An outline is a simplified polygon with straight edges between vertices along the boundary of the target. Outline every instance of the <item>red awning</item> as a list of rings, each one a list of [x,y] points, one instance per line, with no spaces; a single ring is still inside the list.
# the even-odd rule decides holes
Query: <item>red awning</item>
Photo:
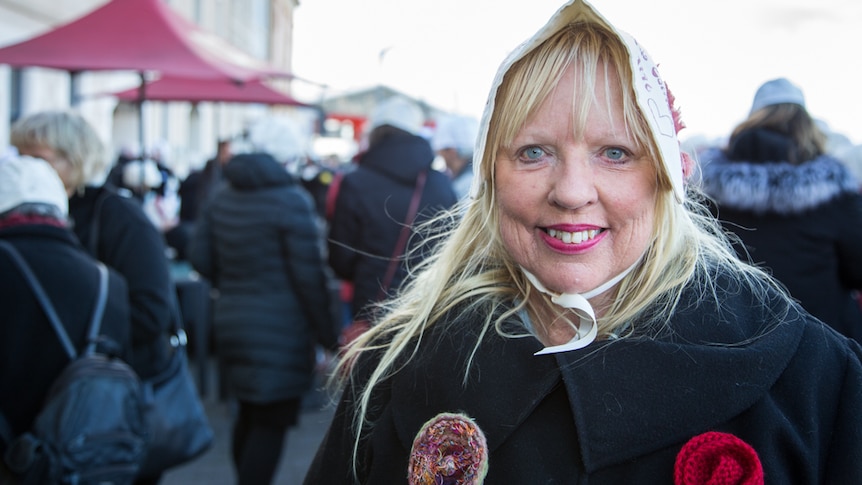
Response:
[[[196,78],[213,78],[226,77],[239,80],[245,80],[263,76],[290,76],[287,72],[280,70],[237,49],[217,36],[203,30],[174,11],[161,0],[114,0],[82,17],[28,40],[0,49],[0,64],[8,64],[17,67],[37,66],[66,70],[72,72],[91,70],[115,70],[156,71],[166,75]]]
[[[252,80],[241,83],[223,79],[194,79],[166,76],[157,80],[147,83],[145,87],[145,99],[151,101],[221,102],[242,103],[257,103],[273,105],[310,106],[268,86],[259,80]],[[134,88],[111,94],[122,100],[127,101],[140,101],[140,88]]]

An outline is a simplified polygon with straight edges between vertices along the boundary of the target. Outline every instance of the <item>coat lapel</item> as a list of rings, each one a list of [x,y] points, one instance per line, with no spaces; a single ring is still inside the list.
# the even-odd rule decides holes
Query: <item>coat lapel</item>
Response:
[[[591,353],[579,354],[573,352],[557,354],[579,438],[584,465],[589,472],[685,441],[696,435],[720,426],[751,407],[767,393],[787,366],[800,342],[804,323],[792,319],[752,338],[731,340],[739,343],[727,344],[728,329],[745,327],[736,320],[723,320],[722,340],[701,340],[713,325],[705,311],[677,315],[672,323],[678,329],[701,327],[699,340],[693,340],[677,333],[663,338],[634,338],[596,343]],[[735,308],[731,313],[745,322],[768,322],[756,307]]]

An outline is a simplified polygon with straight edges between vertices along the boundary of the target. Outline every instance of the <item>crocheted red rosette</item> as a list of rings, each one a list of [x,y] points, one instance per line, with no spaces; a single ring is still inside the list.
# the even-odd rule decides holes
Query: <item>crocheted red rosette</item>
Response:
[[[762,466],[757,454],[752,447],[739,438],[731,434],[718,432],[707,432],[693,438],[685,444],[676,458],[674,478],[676,485],[764,485],[764,476]]]
[[[443,413],[434,417],[423,425],[413,442],[409,464],[408,481],[409,485],[481,485],[488,470],[488,454],[486,438],[476,423],[470,418],[462,414]]]

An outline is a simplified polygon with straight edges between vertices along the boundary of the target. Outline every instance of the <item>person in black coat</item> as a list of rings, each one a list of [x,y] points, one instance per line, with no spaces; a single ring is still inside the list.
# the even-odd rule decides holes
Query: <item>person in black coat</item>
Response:
[[[218,140],[216,156],[207,161],[203,168],[190,172],[179,186],[178,195],[180,199],[179,222],[177,226],[164,234],[168,244],[176,250],[176,259],[185,261],[187,248],[194,226],[200,215],[202,209],[214,193],[217,186],[222,182],[222,169],[232,156],[230,139]]]
[[[110,185],[99,186],[98,182],[104,175],[106,163],[103,144],[90,124],[79,114],[62,111],[46,111],[33,114],[19,120],[11,127],[10,140],[20,153],[44,159],[57,171],[69,196],[69,213],[71,228],[82,245],[95,257],[121,274],[127,283],[131,308],[133,353],[130,364],[142,380],[155,376],[167,365],[170,350],[168,336],[173,316],[174,289],[170,274],[164,240],[159,232],[146,216],[139,203],[132,198],[119,195]]]
[[[765,83],[757,90],[749,118],[734,129],[725,149],[714,148],[702,153],[704,190],[714,201],[714,211],[727,230],[736,234],[741,241],[736,248],[739,256],[768,269],[808,311],[845,335],[862,342],[862,311],[856,298],[856,291],[862,288],[862,196],[859,192],[859,183],[842,161],[825,153],[826,137],[806,110],[802,90],[786,79],[780,78]]]
[[[75,348],[80,352],[85,346],[88,326],[99,290],[100,276],[96,261],[81,246],[68,226],[66,193],[56,172],[44,160],[23,157],[14,159],[0,160],[0,240],[12,245],[29,265],[54,307]],[[0,248],[0,396],[0,410],[15,437],[30,429],[47,396],[48,391],[54,380],[69,362],[68,356],[29,284],[8,253]],[[109,270],[108,294],[100,333],[112,340],[111,350],[126,361],[131,357],[130,333],[130,313],[127,288],[124,279],[113,270]],[[0,457],[5,451],[5,443],[0,438]]]
[[[296,423],[302,395],[312,387],[317,343],[332,351],[337,344],[323,257],[323,245],[311,198],[272,156],[263,153],[237,155],[223,168],[226,182],[204,208],[190,243],[188,257],[194,268],[210,281],[219,294],[214,307],[214,328],[218,355],[222,362],[230,392],[239,401],[239,412],[234,425],[232,440],[232,456],[240,484],[270,484],[281,456],[287,429]]]
[[[403,281],[409,268],[416,265],[428,251],[416,247],[421,241],[421,237],[411,237],[415,227],[454,205],[457,200],[448,177],[431,167],[434,157],[430,144],[419,135],[424,119],[421,109],[411,101],[397,95],[380,103],[370,115],[369,149],[359,157],[357,169],[344,175],[338,187],[328,240],[329,264],[338,277],[353,284],[352,310],[357,319],[367,319],[370,305],[383,299]],[[415,214],[408,213],[416,197]]]
[[[862,483],[862,417],[862,347],[809,314],[767,274],[737,257],[720,225],[703,204],[699,186],[685,182],[694,171],[693,160],[681,153],[676,133],[684,126],[668,89],[644,48],[582,0],[571,0],[503,62],[492,85],[477,141],[471,197],[462,216],[371,328],[348,347],[334,374],[343,391],[332,423],[305,478],[305,484],[622,484],[729,485]]]

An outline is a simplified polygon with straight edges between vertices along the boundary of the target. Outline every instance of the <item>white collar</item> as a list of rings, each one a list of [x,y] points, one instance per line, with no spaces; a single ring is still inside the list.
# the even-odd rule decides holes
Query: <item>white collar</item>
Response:
[[[551,296],[551,301],[560,306],[574,311],[580,319],[576,335],[567,343],[559,345],[546,347],[533,355],[542,355],[581,349],[589,345],[596,339],[598,331],[597,321],[594,310],[588,300],[605,292],[614,286],[632,271],[640,261],[639,257],[636,262],[625,270],[608,281],[592,290],[580,294],[574,293],[567,293],[559,294],[549,290],[532,274],[522,267],[521,269],[530,282],[540,291]]]

